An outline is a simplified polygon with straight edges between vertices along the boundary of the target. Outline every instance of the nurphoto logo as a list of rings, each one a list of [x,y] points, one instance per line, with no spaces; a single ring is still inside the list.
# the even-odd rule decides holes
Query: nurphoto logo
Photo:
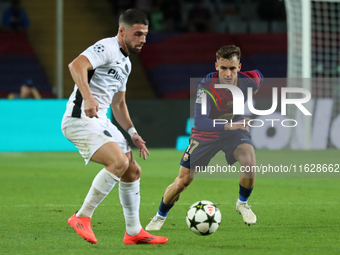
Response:
[[[308,90],[303,88],[289,87],[281,87],[281,115],[285,116],[287,113],[286,109],[288,104],[295,105],[304,115],[308,116],[313,115],[302,105],[308,102],[311,98],[311,94]],[[244,95],[241,89],[236,86],[232,85],[224,84],[215,84],[213,88],[218,88],[227,89],[232,93],[233,99],[233,115],[244,115]],[[247,89],[248,94],[247,98],[248,106],[250,112],[256,115],[269,115],[275,112],[277,108],[278,102],[278,94],[277,88],[274,87],[272,90],[272,105],[270,109],[264,110],[258,110],[254,108],[253,103],[253,90],[250,86]],[[213,96],[210,92],[205,89],[199,88],[207,93],[201,93],[202,106],[201,107],[201,115],[207,115],[207,94],[211,97],[216,105],[217,103]],[[286,119],[281,121],[281,125],[285,127],[294,127],[297,125],[297,121],[293,119]],[[248,120],[249,126],[254,127],[260,127],[264,125],[263,120],[255,119]],[[288,93],[300,93],[305,95],[305,98],[296,98],[292,99],[287,97]],[[214,119],[213,124],[215,128],[215,124],[225,124],[229,121],[225,119]],[[266,121],[271,121],[273,127],[275,121],[279,121],[279,119],[266,119]],[[256,121],[261,123],[258,125],[250,124]],[[293,122],[293,125],[287,125],[286,122]],[[213,93],[217,94],[215,90],[213,89]],[[244,125],[246,124],[246,120],[243,121]],[[229,123],[233,124],[232,119]],[[219,98],[218,94],[217,96],[218,100]]]

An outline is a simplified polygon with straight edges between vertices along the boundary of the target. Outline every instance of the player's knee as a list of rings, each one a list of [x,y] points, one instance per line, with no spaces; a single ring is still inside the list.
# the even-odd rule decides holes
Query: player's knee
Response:
[[[124,172],[128,169],[129,165],[129,161],[127,157],[121,157],[123,158],[119,159],[116,165],[116,168],[122,170],[120,171]]]
[[[255,156],[254,156],[250,154],[248,155],[244,155],[240,161],[241,166],[246,167],[246,170],[248,171],[244,171],[244,178],[249,178],[251,179],[256,178],[256,161]]]
[[[129,166],[127,170],[121,178],[122,181],[127,182],[132,182],[136,181],[140,178],[141,174],[141,168],[135,160],[134,162],[130,162]]]
[[[255,155],[251,154],[249,154],[248,156],[247,154],[246,160],[246,164],[250,166],[256,166],[256,160]]]
[[[244,147],[246,148],[240,146],[235,150],[235,154],[234,154],[237,159],[242,166],[255,166],[256,164],[256,159],[255,155],[252,150],[251,151],[248,147]]]
[[[128,169],[129,165],[129,161],[127,157],[122,157],[118,159],[117,159],[107,166],[107,170],[119,177],[121,177],[125,172]]]
[[[183,182],[178,182],[176,186],[176,194],[180,194],[183,190],[184,192],[185,187],[186,188]]]
[[[135,162],[136,167],[135,165],[135,171],[134,172],[135,178],[133,179],[138,180],[140,178],[141,174],[142,171],[140,166],[136,163]]]
[[[256,161],[255,157],[254,157],[250,155],[246,155],[242,157],[240,161],[240,164],[243,166],[247,166],[251,167],[252,166],[256,166]]]

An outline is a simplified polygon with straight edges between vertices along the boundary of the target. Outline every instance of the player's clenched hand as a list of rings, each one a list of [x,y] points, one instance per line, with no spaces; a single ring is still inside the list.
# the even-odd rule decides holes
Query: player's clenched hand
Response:
[[[240,120],[236,122],[230,123],[225,124],[224,129],[225,130],[235,130],[239,129],[244,130],[248,132],[250,131],[246,128],[251,126],[249,124],[250,119],[243,119],[245,120]]]
[[[150,155],[149,151],[148,150],[145,145],[146,142],[136,133],[132,134],[131,138],[133,142],[139,150],[139,157],[143,157],[144,160],[146,160],[146,155]]]
[[[95,117],[98,118],[97,111],[98,113],[99,107],[97,100],[92,97],[92,98],[87,99],[85,100],[84,98],[84,109],[86,116],[90,117],[91,118]]]

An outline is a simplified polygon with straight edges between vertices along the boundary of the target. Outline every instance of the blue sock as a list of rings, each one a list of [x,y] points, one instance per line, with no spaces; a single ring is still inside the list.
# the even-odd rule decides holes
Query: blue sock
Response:
[[[239,184],[240,189],[239,190],[239,200],[243,202],[247,202],[248,199],[252,192],[253,188],[249,189],[244,187],[240,185]]]
[[[164,204],[163,199],[163,197],[159,207],[158,214],[164,217],[166,217],[171,208],[175,205],[173,204],[170,205]]]

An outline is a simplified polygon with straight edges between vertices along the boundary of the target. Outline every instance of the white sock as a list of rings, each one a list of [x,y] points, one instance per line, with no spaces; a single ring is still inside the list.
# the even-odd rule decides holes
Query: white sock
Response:
[[[237,201],[237,204],[243,204],[248,202],[246,201],[241,201],[239,198]]]
[[[123,207],[124,217],[125,217],[126,229],[127,234],[132,236],[138,234],[142,228],[139,217],[140,197],[140,179],[136,180],[138,181],[132,182],[119,182],[119,193],[120,201]]]
[[[164,219],[168,216],[161,216],[157,211],[156,216],[159,217],[164,218]]]
[[[108,171],[104,168],[97,174],[92,183],[92,185],[87,195],[81,208],[77,213],[76,216],[81,217],[92,217],[94,211],[101,202],[109,193],[120,179],[116,176]]]

